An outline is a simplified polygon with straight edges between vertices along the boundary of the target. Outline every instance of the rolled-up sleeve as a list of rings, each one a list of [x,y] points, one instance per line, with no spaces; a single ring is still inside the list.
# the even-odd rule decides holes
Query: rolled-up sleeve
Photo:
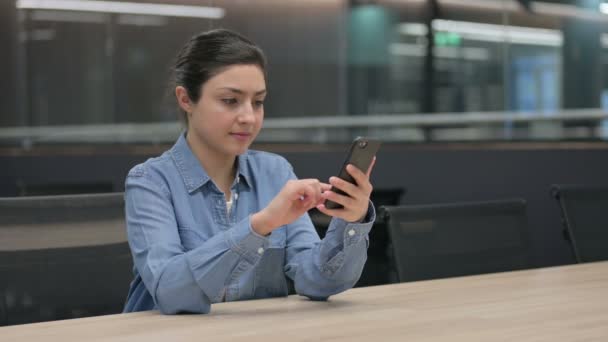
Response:
[[[171,314],[184,312],[201,313],[208,313],[212,303],[220,301],[226,286],[243,272],[255,266],[261,258],[260,248],[265,249],[268,245],[268,239],[252,231],[249,215],[225,231],[210,238],[200,245],[189,251],[185,251],[180,239],[170,194],[163,186],[161,182],[151,179],[143,172],[133,172],[127,176],[125,198],[126,204],[127,234],[135,265],[155,303],[162,313]]]

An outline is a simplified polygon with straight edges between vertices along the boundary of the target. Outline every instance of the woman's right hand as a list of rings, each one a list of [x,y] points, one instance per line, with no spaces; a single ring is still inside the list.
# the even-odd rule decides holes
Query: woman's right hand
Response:
[[[323,183],[316,179],[304,179],[302,180],[289,180],[281,190],[269,204],[262,210],[252,215],[251,224],[254,231],[261,235],[267,235],[281,226],[291,223],[309,210],[326,201],[321,195],[324,191],[331,189],[331,185]]]

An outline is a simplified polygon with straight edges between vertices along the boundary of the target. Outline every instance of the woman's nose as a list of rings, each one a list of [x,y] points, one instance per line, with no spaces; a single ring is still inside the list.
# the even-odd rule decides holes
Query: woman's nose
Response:
[[[255,110],[252,104],[248,103],[249,104],[245,104],[242,110],[239,114],[238,118],[239,122],[245,123],[247,122],[251,122],[255,121]]]

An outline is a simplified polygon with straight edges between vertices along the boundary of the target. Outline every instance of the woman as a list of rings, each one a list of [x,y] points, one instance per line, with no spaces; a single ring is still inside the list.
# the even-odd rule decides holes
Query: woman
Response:
[[[179,52],[174,68],[175,95],[188,127],[169,151],[132,168],[126,179],[126,216],[128,237],[134,261],[134,277],[128,296],[124,312],[158,309],[166,315],[185,312],[208,313],[212,303],[288,295],[287,277],[293,280],[297,293],[319,301],[352,287],[358,279],[365,263],[368,235],[376,214],[369,198],[372,188],[369,180],[370,167],[366,174],[351,165],[348,169],[358,186],[332,177],[328,185],[316,179],[297,180],[287,160],[274,154],[247,150],[261,129],[264,113],[266,61],[262,51],[246,38],[227,30],[214,30],[194,36]],[[325,238],[321,242],[306,212],[314,207],[333,218]],[[328,210],[323,204],[326,199],[344,205],[343,209]],[[332,184],[351,196],[342,196],[330,190]]]

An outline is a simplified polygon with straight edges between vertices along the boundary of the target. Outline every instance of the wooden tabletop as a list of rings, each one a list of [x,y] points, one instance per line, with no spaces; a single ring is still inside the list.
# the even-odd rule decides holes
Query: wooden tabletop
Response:
[[[333,297],[327,302],[313,302],[298,296],[283,298],[215,304],[210,315],[186,315],[164,316],[156,312],[135,313],[15,326],[0,328],[0,341],[163,341],[363,341],[367,342],[396,341],[608,341],[608,262],[602,262],[532,270],[353,289]]]

